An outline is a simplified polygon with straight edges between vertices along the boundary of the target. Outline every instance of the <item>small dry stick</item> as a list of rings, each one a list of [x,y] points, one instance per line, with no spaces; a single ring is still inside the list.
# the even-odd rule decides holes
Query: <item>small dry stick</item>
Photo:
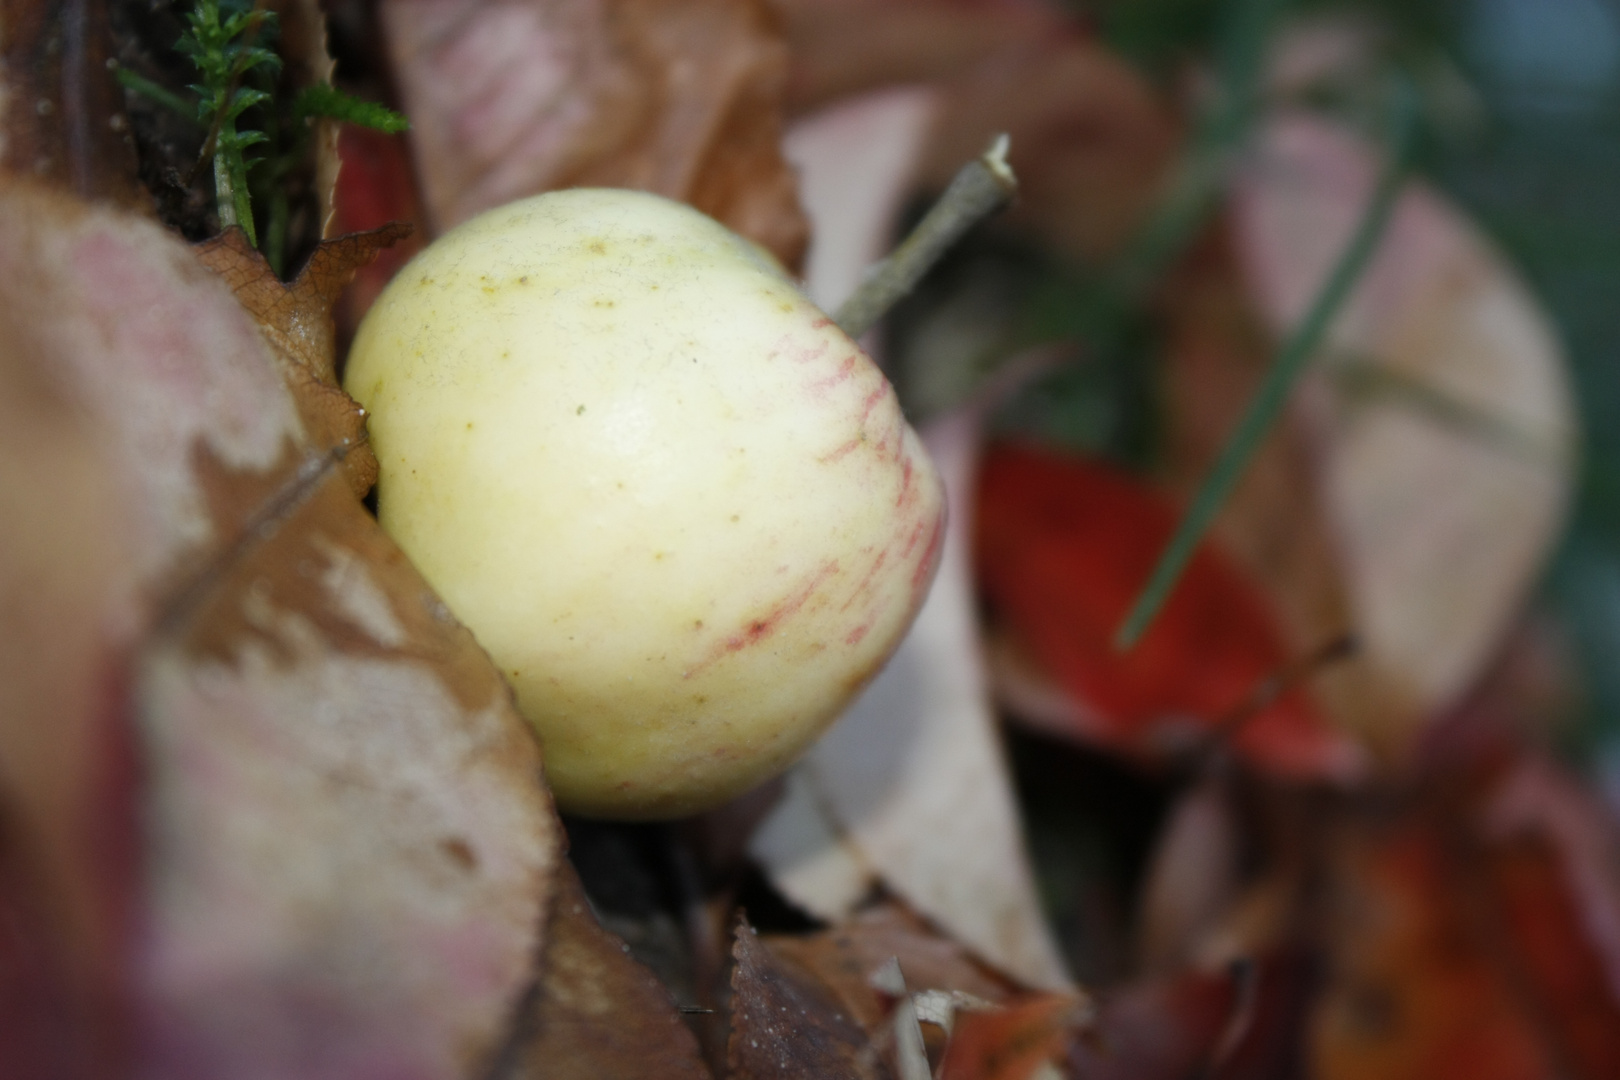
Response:
[[[910,292],[949,247],[974,225],[1010,202],[1018,183],[1005,159],[1010,138],[1000,133],[983,155],[963,167],[917,226],[891,254],[868,269],[855,293],[839,309],[833,320],[852,338],[858,338],[878,322],[897,301]]]

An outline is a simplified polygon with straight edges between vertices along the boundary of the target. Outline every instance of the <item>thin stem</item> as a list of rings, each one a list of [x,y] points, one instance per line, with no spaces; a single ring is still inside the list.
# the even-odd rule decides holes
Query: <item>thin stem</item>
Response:
[[[216,208],[219,225],[222,231],[238,224],[235,193],[225,153],[215,153],[213,157],[213,169],[216,193]]]
[[[1009,137],[999,134],[983,155],[963,167],[917,226],[891,254],[869,268],[856,292],[840,307],[833,320],[852,338],[858,338],[872,327],[899,299],[908,294],[935,263],[968,229],[1007,204],[1016,190],[1016,179],[1005,160]]]
[[[1161,609],[1226,499],[1239,481],[1249,461],[1279,413],[1299,375],[1315,353],[1329,325],[1360,276],[1384,232],[1405,177],[1416,112],[1412,89],[1404,83],[1398,85],[1394,139],[1389,161],[1353,235],[1307,313],[1283,345],[1243,418],[1229,439],[1115,637],[1116,649],[1127,650],[1139,641]]]

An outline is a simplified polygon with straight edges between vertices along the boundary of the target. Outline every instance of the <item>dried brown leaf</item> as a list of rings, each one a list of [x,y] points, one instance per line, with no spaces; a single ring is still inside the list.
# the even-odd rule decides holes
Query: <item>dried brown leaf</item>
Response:
[[[363,497],[377,480],[378,465],[367,438],[363,409],[337,384],[334,309],[353,275],[372,261],[378,252],[411,235],[411,225],[395,222],[370,231],[321,241],[293,282],[282,283],[239,228],[197,246],[198,258],[224,280],[246,310],[253,316],[272,348],[282,375],[296,402],[306,431],[316,448],[343,451],[343,470],[356,497]]]
[[[704,1080],[711,1075],[702,1061],[697,1041],[676,1012],[663,985],[630,955],[623,940],[599,926],[574,869],[565,863],[558,867],[543,953],[543,976],[520,1022],[528,1032],[513,1053],[513,1066],[501,1075],[520,1080],[591,1078],[595,1080],[639,1080],[654,1076],[671,1080]]]
[[[786,266],[796,267],[803,254],[807,231],[797,203],[793,175],[780,154],[780,105],[787,58],[768,5],[759,0],[493,0],[451,7],[431,0],[387,0],[380,11],[406,110],[411,119],[419,173],[432,226],[440,231],[493,206],[540,191],[577,186],[635,187],[687,202],[772,251]]]
[[[796,972],[774,956],[745,921],[739,922],[733,953],[735,964],[732,977],[731,1034],[728,1050],[728,1077],[732,1080],[876,1080],[889,1076],[875,1049],[857,1021],[844,1013],[815,981]]]
[[[835,928],[807,936],[772,936],[765,942],[777,957],[816,977],[837,1001],[841,1009],[870,1033],[876,1033],[889,1011],[888,1004],[872,983],[872,976],[892,960],[898,960],[908,988],[914,992],[959,991],[991,1003],[1004,1001],[1017,987],[975,960],[962,945],[929,929],[919,918],[895,904],[886,904],[860,913]]]
[[[16,186],[0,189],[0,307],[7,351],[19,350],[55,376],[109,448],[123,572],[101,592],[101,621],[114,632],[106,660],[81,676],[91,686],[133,654],[141,834],[134,916],[140,947],[120,954],[144,1071],[174,1077],[466,1076],[487,1064],[529,979],[560,833],[539,780],[538,749],[494,669],[345,487],[335,468],[339,455],[312,447],[264,340],[240,305],[182,244],[154,226]]]

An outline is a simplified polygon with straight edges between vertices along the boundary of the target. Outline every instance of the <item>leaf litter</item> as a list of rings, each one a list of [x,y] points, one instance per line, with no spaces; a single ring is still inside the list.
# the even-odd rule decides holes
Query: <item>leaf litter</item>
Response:
[[[1096,481],[1104,466],[999,442],[980,463],[991,392],[940,418],[929,436],[952,478],[957,553],[895,666],[777,795],[664,834],[641,900],[684,940],[651,968],[647,916],[598,918],[599,872],[579,884],[542,782],[540,754],[496,673],[359,504],[372,474],[359,413],[335,385],[342,340],[387,272],[366,269],[412,220],[434,232],[504,198],[577,182],[637,185],[692,201],[797,265],[806,231],[780,145],[784,109],[827,108],[799,144],[832,193],[805,199],[819,234],[845,232],[819,290],[847,291],[911,190],[936,184],[992,129],[1011,128],[1026,197],[1006,224],[1082,262],[1106,262],[1154,204],[1188,122],[1184,103],[1145,82],[1086,30],[1034,5],[786,4],[779,23],[757,3],[482,3],[459,12],[396,0],[378,8],[420,172],[412,181],[399,150],[348,140],[349,188],[332,171],[344,136],[323,135],[313,194],[342,230],[286,285],[233,233],[189,251],[146,221],[76,200],[145,206],[122,135],[89,156],[73,132],[119,132],[117,94],[61,94],[45,39],[85,32],[89,57],[111,55],[104,28],[23,20],[3,29],[5,94],[53,106],[5,113],[0,162],[13,175],[0,190],[0,320],[6,541],[0,556],[8,648],[0,707],[0,905],[15,933],[0,942],[0,1017],[0,1071],[49,1076],[929,1076],[965,1080],[1033,1077],[1609,1075],[1620,981],[1613,822],[1576,782],[1465,693],[1501,652],[1568,498],[1572,422],[1543,315],[1455,211],[1416,192],[1333,339],[1337,351],[1260,456],[1199,565],[1182,600],[1222,620],[1151,661],[1107,657],[1101,616],[1075,662],[1073,613],[1130,599],[1119,558],[1147,559],[1190,486],[1339,240],[1318,218],[1350,225],[1370,153],[1318,122],[1284,118],[1234,186],[1231,215],[1200,234],[1150,303],[1165,332],[1166,454],[1146,477]],[[1023,843],[1026,774],[1009,770],[991,694],[1084,754],[1179,799],[1137,884],[1134,960],[1091,1004],[1072,987],[1047,920],[1073,918]],[[1041,498],[1108,509],[1092,541],[1018,516]],[[1217,733],[1190,757],[1139,737],[1168,724]],[[1320,670],[1299,665],[1347,629],[1368,651]],[[576,861],[607,856],[615,827],[573,827]],[[1148,663],[1131,696],[1103,691],[1120,663]],[[1444,490],[1439,521],[1394,514]],[[863,123],[897,141],[886,155],[861,151]],[[1367,432],[1395,430],[1416,449],[1396,456]],[[968,531],[1000,535],[1002,549],[964,550]],[[1533,495],[1526,513],[1503,512],[1508,489]],[[1383,764],[1349,768],[1361,739]],[[848,94],[911,83],[851,105]]]

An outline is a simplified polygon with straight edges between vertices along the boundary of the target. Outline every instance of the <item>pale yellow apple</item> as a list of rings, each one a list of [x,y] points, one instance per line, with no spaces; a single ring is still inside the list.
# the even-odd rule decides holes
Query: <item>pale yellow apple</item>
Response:
[[[542,739],[548,777],[560,806],[583,814],[627,818],[683,815],[739,793],[785,768],[878,670],[907,629],[929,586],[943,535],[943,494],[935,471],[876,365],[761,254],[711,219],[674,201],[622,190],[577,189],[537,196],[486,213],[438,239],[399,273],[362,323],[349,360],[345,386],[365,406],[380,467],[379,518],[500,666]]]

